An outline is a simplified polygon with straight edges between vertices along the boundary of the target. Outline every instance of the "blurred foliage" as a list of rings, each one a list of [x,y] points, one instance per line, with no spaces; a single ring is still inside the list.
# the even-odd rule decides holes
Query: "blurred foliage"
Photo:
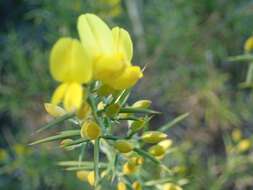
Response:
[[[227,56],[242,54],[244,40],[252,34],[253,1],[249,0],[206,0],[202,1],[194,0],[173,0],[169,1],[159,0],[135,0],[144,33],[137,33],[129,9],[129,3],[135,2],[130,0],[119,1],[115,0],[74,0],[70,1],[58,0],[54,1],[46,0],[10,0],[0,2],[0,19],[1,23],[0,32],[0,128],[2,137],[9,129],[14,135],[18,143],[22,136],[30,137],[23,130],[27,128],[32,131],[47,119],[43,114],[41,106],[43,102],[55,85],[51,83],[48,68],[48,53],[52,45],[59,36],[71,36],[76,37],[76,17],[85,12],[92,12],[98,14],[112,23],[128,28],[135,37],[136,46],[141,42],[139,38],[144,39],[146,50],[135,55],[135,63],[142,65],[147,65],[144,78],[138,86],[137,93],[132,100],[144,95],[153,100],[157,109],[167,113],[153,123],[154,128],[160,123],[171,118],[178,113],[191,112],[191,116],[179,127],[172,130],[171,136],[183,142],[175,152],[179,159],[171,160],[168,156],[168,162],[179,162],[184,167],[175,169],[181,171],[186,167],[186,175],[193,181],[184,189],[235,189],[244,190],[253,188],[251,176],[252,161],[244,163],[253,156],[249,152],[237,154],[226,152],[232,141],[226,139],[232,128],[241,128],[247,137],[252,131],[253,96],[249,89],[239,89],[238,84],[244,81],[247,70],[247,64],[227,61]],[[40,151],[32,152],[30,156],[11,158],[6,165],[12,169],[0,175],[0,189],[60,189],[77,189],[76,182],[71,175],[65,176],[52,166],[53,158],[58,158],[60,154],[53,149],[49,155]],[[7,145],[6,138],[1,138],[1,146],[11,152],[14,145]],[[55,179],[56,187],[51,187],[51,182],[46,182],[45,176],[50,180]],[[36,172],[37,176],[32,179],[30,172]]]

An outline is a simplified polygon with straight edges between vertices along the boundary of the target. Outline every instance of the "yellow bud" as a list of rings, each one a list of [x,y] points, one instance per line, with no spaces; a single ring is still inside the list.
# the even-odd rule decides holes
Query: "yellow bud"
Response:
[[[242,140],[238,143],[237,147],[239,151],[239,152],[243,152],[248,151],[251,147],[251,141],[248,139],[244,139]]]
[[[137,170],[137,166],[134,164],[130,162],[128,162],[124,164],[123,167],[123,173],[124,175],[128,175],[132,174]]]
[[[103,110],[105,107],[105,105],[102,101],[98,103],[97,107],[98,111]]]
[[[163,185],[163,190],[183,190],[181,187],[175,184],[171,183],[167,183]]]
[[[139,156],[135,156],[130,158],[130,162],[136,165],[142,165],[144,162],[144,158]]]
[[[61,141],[60,144],[62,147],[63,147],[73,142],[73,140],[71,139],[65,139]]]
[[[165,154],[165,150],[162,146],[158,145],[155,145],[149,148],[149,153],[156,157],[157,157],[161,156]]]
[[[135,181],[132,185],[133,190],[142,190],[142,187],[140,183],[141,182]]]
[[[132,105],[132,107],[137,108],[149,108],[152,102],[149,100],[140,100],[136,102]]]
[[[253,36],[252,36],[250,37],[246,40],[246,41],[244,45],[244,51],[248,53],[252,51],[253,49]]]
[[[81,171],[77,171],[76,174],[77,178],[82,181],[86,181],[87,179],[88,173],[90,172],[83,170]]]
[[[154,131],[148,131],[144,133],[141,137],[142,140],[146,143],[157,143],[163,140],[167,137],[167,134],[163,133],[164,132]]]
[[[161,146],[166,150],[172,146],[173,142],[171,139],[166,139],[162,141],[157,144]]]
[[[89,104],[86,102],[84,102],[81,107],[78,111],[77,113],[77,117],[80,119],[84,119],[88,117],[88,116],[91,112],[91,108]]]
[[[81,132],[80,130],[81,137],[84,137],[88,139],[93,140],[97,138],[101,135],[101,129],[98,125],[98,124],[93,121],[87,121],[82,125]]]
[[[118,140],[114,143],[116,144],[114,145],[117,150],[122,153],[128,153],[133,150],[133,145],[129,142],[126,140]]]
[[[236,129],[232,131],[232,138],[235,142],[239,142],[237,141],[241,140],[242,136],[241,130],[240,129]]]
[[[6,151],[4,149],[0,149],[0,161],[4,161],[8,159],[8,155]]]
[[[177,173],[178,174],[185,175],[187,171],[187,168],[184,166],[176,166],[173,168],[173,172]]]
[[[120,182],[117,184],[117,190],[127,190],[127,188],[125,184],[126,183]]]
[[[49,103],[45,103],[44,105],[45,109],[49,115],[53,116],[54,117],[58,117],[64,115],[66,112],[64,109],[59,106],[58,106],[54,104]]]
[[[116,103],[117,104],[112,104],[107,107],[106,110],[106,115],[109,117],[113,117],[119,113],[120,109],[120,105]]]
[[[131,126],[130,127],[133,132],[136,132],[142,129],[145,125],[145,121],[142,117],[142,119],[132,122]]]
[[[92,171],[88,173],[87,179],[88,183],[92,186],[94,186],[95,182],[95,173],[96,172]]]

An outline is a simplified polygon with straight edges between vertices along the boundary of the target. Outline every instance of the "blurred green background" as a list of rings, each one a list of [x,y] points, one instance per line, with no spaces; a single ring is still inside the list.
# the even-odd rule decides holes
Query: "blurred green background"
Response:
[[[83,13],[91,12],[99,15],[112,26],[118,25],[128,30],[133,38],[134,46],[134,63],[142,66],[146,65],[145,76],[137,85],[131,97],[130,102],[143,98],[152,100],[154,109],[164,112],[161,116],[154,118],[151,128],[155,128],[182,113],[190,112],[190,116],[167,134],[175,141],[176,150],[164,161],[177,173],[189,179],[189,183],[183,187],[187,190],[248,190],[253,189],[253,154],[250,148],[252,143],[253,105],[252,93],[250,89],[240,89],[239,84],[245,80],[248,65],[244,63],[231,62],[227,61],[229,56],[243,54],[243,45],[246,39],[252,35],[253,27],[253,0],[114,0],[0,0],[0,138],[0,189],[40,190],[53,189],[69,190],[74,189],[87,189],[86,184],[78,181],[73,173],[67,173],[55,165],[57,161],[68,159],[75,159],[73,155],[58,149],[54,144],[31,148],[26,145],[34,138],[34,131],[49,119],[43,108],[43,102],[47,102],[56,84],[50,76],[48,68],[48,55],[53,44],[59,37],[65,36],[78,37],[76,26],[77,17]],[[249,148],[240,148],[240,139],[249,141]],[[243,137],[237,139],[241,132]]]

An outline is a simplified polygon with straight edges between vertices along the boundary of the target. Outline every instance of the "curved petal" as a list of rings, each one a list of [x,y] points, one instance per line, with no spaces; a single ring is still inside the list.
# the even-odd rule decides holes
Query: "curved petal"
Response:
[[[75,83],[71,83],[70,85],[69,83],[67,90],[66,90],[63,102],[64,108],[69,112],[78,110],[81,107],[83,99],[83,89],[81,85],[82,84]]]
[[[141,77],[142,79],[143,73],[141,71],[140,67],[136,66],[130,66],[126,68],[123,74],[119,77],[115,79],[108,84],[109,85],[115,89],[118,90],[126,89],[133,86]]]
[[[92,76],[92,69],[91,60],[89,56],[88,56],[80,42],[78,40],[70,38],[60,38],[55,44],[52,49],[50,56],[50,71],[54,79],[58,81],[67,82],[71,82],[86,83],[90,81]]]
[[[64,83],[60,85],[59,85],[54,92],[52,96],[51,103],[55,105],[57,105],[61,102],[62,102],[63,99],[67,88],[69,86],[65,83]]]
[[[113,38],[113,48],[115,52],[118,52],[123,54],[125,59],[129,61],[130,62],[132,58],[133,54],[133,46],[131,38],[128,32],[122,28],[116,27],[115,26],[112,30]]]
[[[111,53],[112,51],[112,33],[109,27],[100,18],[93,14],[85,14],[80,16],[79,15],[77,26],[80,38],[83,45],[86,50],[94,57],[98,55],[100,53]]]

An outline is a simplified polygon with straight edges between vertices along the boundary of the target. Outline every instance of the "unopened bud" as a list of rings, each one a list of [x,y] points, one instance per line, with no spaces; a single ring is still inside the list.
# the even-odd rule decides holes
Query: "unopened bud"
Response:
[[[117,184],[117,190],[127,190],[127,188],[125,184],[126,183],[120,182]]]
[[[155,145],[149,148],[149,153],[154,156],[157,157],[159,157],[165,154],[165,150],[162,146],[158,145]]]
[[[130,127],[133,133],[134,131],[134,133],[142,129],[145,125],[145,121],[142,117],[141,119],[134,121],[132,123]]]
[[[130,162],[131,162],[137,165],[142,165],[144,162],[144,158],[140,156],[135,156],[130,158]]]
[[[248,151],[251,147],[251,141],[248,139],[244,139],[242,140],[238,143],[237,147],[239,151],[240,152],[244,152]]]
[[[101,134],[101,129],[96,122],[92,121],[88,121],[84,122],[84,123],[81,128],[80,135],[81,133],[81,137],[88,138],[86,139],[94,140],[98,138]]]
[[[248,53],[252,52],[253,48],[253,36],[249,37],[246,41],[244,45],[244,50],[247,54]]]
[[[123,174],[125,175],[129,175],[134,173],[137,169],[137,165],[134,164],[130,162],[126,162],[123,166]]]
[[[181,190],[183,189],[179,186],[175,184],[171,183],[166,183],[165,185],[164,183],[162,190]]]
[[[135,181],[132,185],[133,190],[142,190],[142,187],[140,183],[141,182]]]
[[[133,150],[133,145],[129,142],[126,140],[118,140],[114,143],[116,144],[114,145],[117,150],[122,153],[128,153]]]
[[[166,137],[167,139],[167,134],[163,133],[164,132],[154,131],[148,131],[144,133],[141,137],[142,140],[146,143],[157,143],[165,139]]]
[[[136,102],[130,107],[139,108],[149,108],[152,102],[149,100],[140,100]]]
[[[242,135],[241,130],[239,129],[234,129],[232,132],[232,137],[233,141],[238,142],[240,139],[241,141]]]
[[[163,140],[157,144],[161,146],[166,150],[172,146],[173,142],[171,139],[167,139]]]

